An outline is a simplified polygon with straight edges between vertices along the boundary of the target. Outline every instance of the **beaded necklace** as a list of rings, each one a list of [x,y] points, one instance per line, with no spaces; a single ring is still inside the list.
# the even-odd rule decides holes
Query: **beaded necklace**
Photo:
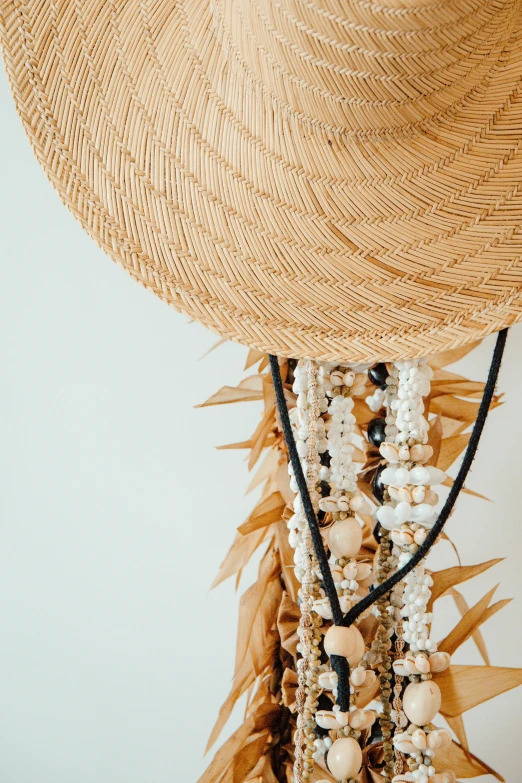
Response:
[[[364,501],[356,495],[355,475],[351,461],[354,420],[349,389],[356,379],[353,370],[301,361],[296,368],[295,390],[301,409],[292,427],[277,358],[269,356],[279,414],[288,450],[293,489],[297,492],[294,543],[300,548],[296,562],[302,581],[299,674],[295,782],[302,783],[310,778],[314,764],[325,753],[328,770],[341,783],[352,782],[362,766],[361,730],[370,728],[376,718],[368,711],[351,708],[351,694],[376,676],[367,665],[378,665],[381,708],[379,723],[382,740],[384,781],[398,783],[455,783],[454,772],[436,773],[431,760],[436,751],[452,741],[448,731],[433,727],[431,722],[440,709],[440,690],[430,676],[450,665],[447,653],[439,653],[429,633],[431,618],[428,608],[431,577],[424,571],[424,561],[449,517],[472,464],[495,389],[507,335],[505,330],[499,333],[477,418],[458,475],[438,516],[434,508],[438,498],[430,487],[444,480],[445,473],[427,464],[431,455],[427,440],[428,424],[424,416],[422,397],[429,392],[430,369],[424,361],[410,360],[394,363],[383,380],[382,364],[370,369],[369,377],[378,381],[378,389],[367,401],[372,410],[386,409],[386,418],[378,417],[368,427],[368,437],[386,462],[376,474],[382,504],[376,513],[380,545],[373,589],[364,597],[357,596],[357,565],[354,559],[362,539],[349,512]],[[368,654],[356,623],[371,610],[378,620],[377,634]],[[328,560],[318,520],[317,512],[331,512],[334,522],[328,532]],[[318,687],[331,690],[336,703],[331,711],[317,711]],[[321,664],[318,643],[322,618],[334,620],[322,639],[330,667]],[[334,743],[314,740],[313,727],[337,731]],[[320,453],[329,450],[331,465],[321,467]],[[319,424],[321,411],[329,415],[328,422]],[[404,757],[410,771],[402,771]],[[328,393],[332,400],[329,405],[324,403]]]

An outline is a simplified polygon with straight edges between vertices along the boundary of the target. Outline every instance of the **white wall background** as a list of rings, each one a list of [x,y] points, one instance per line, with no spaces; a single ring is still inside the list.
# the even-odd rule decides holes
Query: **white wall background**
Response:
[[[197,324],[191,324],[144,290],[107,259],[64,208],[35,161],[12,104],[4,72],[0,68],[0,250],[2,281],[0,292],[0,781],[9,783],[195,783],[207,763],[201,756],[220,704],[228,692],[234,657],[237,597],[230,582],[209,593],[208,586],[254,499],[242,496],[249,480],[241,452],[216,452],[214,445],[247,438],[260,416],[255,403],[194,411],[193,407],[222,385],[238,381],[246,351],[231,343],[198,361],[217,339]],[[501,555],[510,559],[463,588],[468,600],[476,600],[499,580],[498,597],[514,596],[520,598],[484,627],[494,665],[521,666],[522,518],[520,508],[522,353],[522,326],[512,329],[499,387],[506,392],[506,405],[492,415],[469,483],[496,501],[490,504],[463,496],[448,530],[467,565]],[[468,713],[467,722],[472,747],[512,783],[519,778],[521,692],[514,691]],[[493,342],[491,338],[462,365],[474,378],[485,378]],[[447,598],[439,604],[441,626],[457,619]],[[460,651],[457,662],[481,662],[470,641]],[[447,544],[441,544],[435,558],[452,566],[456,561]]]

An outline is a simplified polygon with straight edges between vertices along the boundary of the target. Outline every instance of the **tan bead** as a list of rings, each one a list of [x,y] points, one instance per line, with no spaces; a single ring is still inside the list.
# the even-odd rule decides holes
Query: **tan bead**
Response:
[[[328,752],[327,763],[328,769],[336,780],[346,780],[355,777],[360,771],[362,764],[362,751],[357,741],[350,737],[345,737],[335,741]]]
[[[324,638],[324,649],[328,656],[337,655],[348,658],[354,651],[357,643],[356,630],[353,626],[347,627],[333,625],[327,631]]]
[[[352,517],[346,519],[336,521],[329,530],[327,538],[329,547],[332,554],[337,558],[343,557],[348,558],[355,557],[361,548],[363,535],[361,527],[358,521]]]
[[[432,722],[432,721],[439,711],[441,706],[441,694],[440,689],[436,683],[432,680],[427,680],[419,683],[410,683],[405,690],[403,698],[403,708],[406,715],[410,721],[418,726],[423,726]]]

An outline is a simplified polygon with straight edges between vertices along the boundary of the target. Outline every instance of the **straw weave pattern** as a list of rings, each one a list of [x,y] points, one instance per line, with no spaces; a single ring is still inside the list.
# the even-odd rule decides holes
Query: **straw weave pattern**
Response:
[[[425,355],[467,342],[522,319],[522,0],[180,0],[0,0],[0,39],[16,105],[38,158],[62,199],[102,248],[137,280],[180,311],[227,338],[279,355],[330,360],[372,361]]]

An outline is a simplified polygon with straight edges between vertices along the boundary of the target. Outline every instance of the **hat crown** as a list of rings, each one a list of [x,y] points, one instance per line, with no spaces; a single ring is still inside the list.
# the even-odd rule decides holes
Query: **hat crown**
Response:
[[[510,34],[522,10],[521,0],[455,0],[451,2],[423,2],[419,0],[382,0],[378,3],[348,0],[216,0],[214,12],[220,40],[227,51],[232,76],[247,89],[257,88],[258,94],[284,111],[336,133],[373,134],[400,134],[419,123],[447,114],[483,93],[506,57],[510,57]]]

